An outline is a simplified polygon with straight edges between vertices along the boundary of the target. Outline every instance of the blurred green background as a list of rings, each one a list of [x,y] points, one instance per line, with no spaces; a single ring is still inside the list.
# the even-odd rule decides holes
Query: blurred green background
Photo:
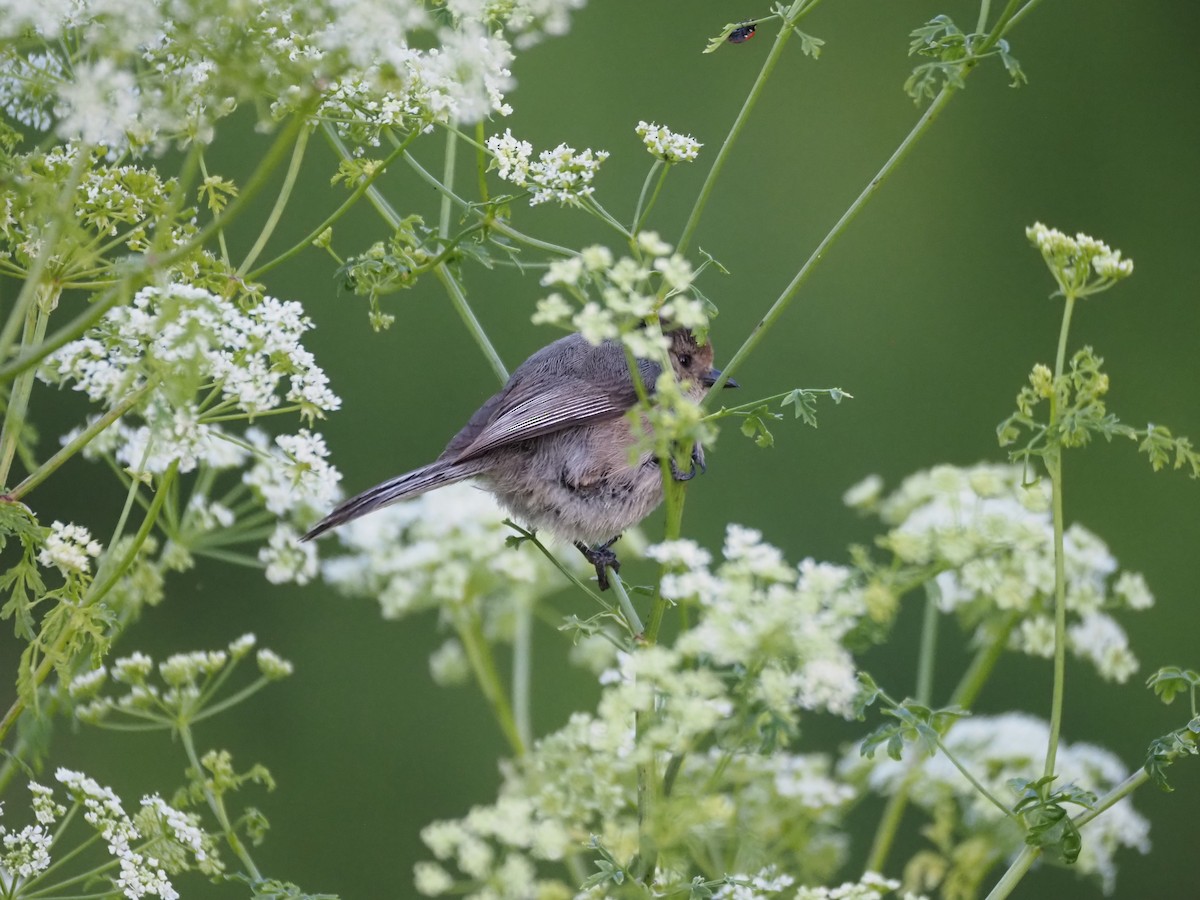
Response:
[[[1109,406],[1129,424],[1160,423],[1200,439],[1200,300],[1196,267],[1200,212],[1200,4],[1077,0],[1042,4],[1011,37],[1030,84],[1012,90],[999,64],[982,67],[827,258],[782,321],[738,374],[744,400],[801,386],[845,388],[856,400],[821,407],[819,430],[781,423],[773,450],[760,450],[728,426],[689,495],[685,532],[715,548],[729,520],[759,528],[790,557],[845,561],[847,544],[871,540],[871,527],[840,504],[844,488],[875,471],[889,483],[936,463],[1004,459],[993,434],[1034,362],[1052,362],[1060,312],[1048,274],[1023,232],[1034,221],[1103,238],[1137,262],[1134,278],[1077,310],[1071,344],[1096,346],[1113,380]],[[198,730],[201,747],[228,746],[241,766],[260,760],[276,775],[279,791],[251,797],[275,826],[256,856],[264,871],[348,898],[409,897],[421,826],[493,798],[504,746],[481,699],[472,691],[434,687],[425,661],[440,639],[431,616],[384,624],[372,603],[344,601],[321,586],[277,589],[255,573],[205,565],[170,584],[167,604],[149,612],[117,650],[157,653],[222,645],[247,630],[297,664],[297,675]],[[910,69],[908,31],[941,12],[969,30],[979,8],[971,3],[828,0],[803,25],[827,44],[815,63],[793,41],[734,152],[695,241],[732,271],[701,283],[722,310],[713,332],[719,363],[728,357],[920,114],[900,88]],[[576,16],[569,36],[541,44],[518,58],[513,118],[500,123],[543,150],[562,142],[612,151],[597,180],[600,201],[626,219],[650,161],[632,131],[639,118],[665,123],[706,143],[699,163],[672,172],[651,224],[672,240],[774,37],[768,25],[750,43],[699,54],[726,21],[766,14],[764,6],[694,2],[594,3]],[[383,302],[399,321],[384,334],[370,332],[364,301],[338,292],[331,262],[315,250],[268,276],[270,294],[302,300],[319,327],[309,342],[345,404],[323,427],[350,492],[430,460],[496,383],[434,279]],[[1144,571],[1160,602],[1154,612],[1125,620],[1145,671],[1166,664],[1199,666],[1200,487],[1179,473],[1154,474],[1130,444],[1094,447],[1067,459],[1067,514],[1104,536],[1124,567]],[[1153,855],[1123,857],[1116,896],[1195,897],[1195,830],[1187,826],[1200,794],[1200,765],[1174,769],[1175,795],[1142,789],[1135,804],[1152,819]],[[1150,739],[1182,723],[1183,707],[1162,708],[1139,683],[1113,688],[1075,664],[1069,668],[1065,737],[1105,744],[1136,768]],[[60,727],[53,763],[82,768],[128,797],[179,782],[184,756],[165,736],[130,738]],[[463,275],[476,311],[510,368],[555,335],[528,322],[540,290],[535,276],[472,267]],[[537,635],[535,726],[545,733],[595,697],[589,678],[565,665],[564,638],[545,628]],[[42,520],[74,519],[103,532],[118,493],[105,471],[76,460],[35,499]],[[980,711],[1049,710],[1050,663],[1007,660],[981,699]],[[272,246],[282,248],[312,227],[343,195],[328,186],[332,157],[317,146],[305,188]],[[918,608],[903,612],[894,643],[866,660],[881,683],[911,691]],[[567,244],[609,239],[587,217],[568,211],[520,208],[516,226]],[[395,207],[436,220],[436,197],[399,166],[381,184]],[[1097,887],[1045,867],[1027,879],[1021,897],[1099,896]],[[249,133],[214,148],[209,170],[242,176],[264,138]],[[334,234],[343,256],[387,235],[366,208]],[[844,724],[808,720],[809,745],[833,747],[856,732]],[[939,662],[938,689],[948,692],[963,664],[949,650]],[[856,863],[861,865],[875,809],[857,816]],[[72,398],[41,394],[65,419],[80,413]],[[416,150],[424,163],[441,165],[439,138]],[[232,890],[201,887],[183,896],[232,896]],[[266,208],[234,237],[251,240]],[[582,614],[578,599],[564,594],[558,607]],[[900,851],[920,843],[913,823]],[[11,672],[11,638],[0,649]]]

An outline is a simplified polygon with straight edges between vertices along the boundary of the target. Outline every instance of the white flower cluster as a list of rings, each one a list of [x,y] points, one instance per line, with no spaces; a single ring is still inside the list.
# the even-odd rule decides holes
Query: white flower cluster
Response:
[[[338,500],[340,475],[327,461],[328,450],[322,436],[305,429],[273,438],[254,426],[239,434],[229,424],[290,406],[309,420],[341,406],[328,386],[328,379],[300,339],[313,326],[298,304],[267,297],[240,304],[195,287],[176,285],[142,289],[131,305],[113,308],[93,330],[49,356],[38,373],[44,381],[72,387],[109,408],[119,405],[134,391],[148,387],[148,397],[84,448],[87,456],[108,453],[134,472],[164,473],[174,463],[183,474],[203,467],[216,473],[254,461],[242,479],[270,512],[303,525]],[[297,529],[282,521],[258,554],[271,582],[305,582],[316,576],[316,548],[298,543]],[[199,543],[206,533],[235,533],[236,518],[229,506],[197,492],[189,500],[181,534]]]
[[[916,773],[910,795],[913,802],[930,811],[951,803],[957,811],[958,838],[980,833],[998,845],[998,858],[1017,853],[1022,838],[995,806],[985,799],[941,752],[930,758],[895,760],[880,752],[870,761],[851,748],[842,761],[841,772],[853,780],[863,780],[876,793],[891,794]],[[948,750],[997,798],[1013,798],[1007,782],[1013,778],[1033,780],[1040,777],[1049,734],[1047,722],[1019,712],[995,716],[977,716],[957,721],[943,739]],[[1144,854],[1150,851],[1149,822],[1135,810],[1126,797],[1083,828],[1083,848],[1075,867],[1080,873],[1099,877],[1107,893],[1112,893],[1116,871],[1114,856],[1119,848],[1132,848]],[[1056,761],[1057,787],[1072,783],[1101,796],[1121,782],[1128,773],[1116,755],[1091,743],[1059,744]]]
[[[323,579],[345,594],[378,599],[385,618],[398,618],[430,608],[441,609],[444,615],[453,618],[459,608],[486,616],[493,637],[507,634],[514,605],[530,603],[559,584],[552,565],[533,546],[515,550],[505,545],[513,533],[503,522],[505,515],[490,494],[468,484],[448,486],[351,522],[338,530],[339,540],[348,553],[330,556],[322,564]],[[578,562],[583,572],[582,558],[572,550],[563,561]]]
[[[1101,290],[1132,274],[1134,266],[1132,259],[1122,259],[1121,250],[1114,251],[1105,243],[1082,233],[1076,234],[1073,238],[1056,229],[1049,228],[1040,221],[1026,229],[1026,236],[1038,249],[1064,292],[1071,290],[1078,297]],[[1100,280],[1099,284],[1088,285],[1093,271]]]
[[[669,163],[695,160],[702,145],[690,135],[676,134],[667,127],[640,120],[635,132],[642,140],[647,149],[652,155]]]
[[[532,160],[533,147],[530,143],[516,139],[507,128],[504,135],[494,135],[487,140],[486,145],[494,158],[492,163],[501,179],[531,191],[531,206],[556,199],[560,204],[579,206],[582,199],[594,193],[593,180],[600,166],[609,156],[608,151],[579,150],[562,143],[552,150],[542,151],[536,160]]]
[[[585,247],[578,255],[551,262],[541,281],[543,286],[559,288],[538,302],[532,322],[574,329],[593,344],[619,337],[637,358],[662,360],[668,345],[661,331],[680,327],[703,333],[709,322],[704,302],[688,294],[695,276],[690,263],[654,232],[643,232],[638,235],[638,257],[624,256],[616,260],[609,249],[600,245]],[[645,328],[646,319],[656,314],[662,329]],[[657,297],[662,289],[667,293],[665,303]]]
[[[722,565],[710,571],[704,552],[685,541],[650,548],[648,554],[671,566],[661,585],[664,596],[676,601],[695,600],[703,612],[701,620],[678,638],[676,649],[691,657],[707,659],[716,666],[742,668],[760,673],[748,687],[752,699],[782,721],[795,722],[799,709],[826,711],[848,717],[857,688],[855,663],[841,642],[869,612],[864,587],[848,568],[806,560],[796,569],[788,566],[777,549],[763,542],[761,532],[730,524],[727,534]]]
[[[570,851],[596,840],[618,860],[627,860],[637,853],[639,831],[636,798],[638,752],[631,719],[577,713],[558,731],[545,737],[507,770],[497,803],[476,807],[463,819],[434,822],[422,831],[422,839],[436,859],[416,865],[415,885],[423,896],[465,895],[476,900],[492,897],[569,896],[590,900],[608,897],[603,885],[576,895],[564,884],[539,875],[538,866],[559,862]],[[831,826],[850,805],[853,792],[831,776],[831,759],[823,756],[796,756],[781,752],[765,755],[714,749],[689,757],[673,796],[664,798],[655,823],[675,840],[686,834],[735,858],[740,847],[753,855],[764,846],[780,847],[786,864],[814,879],[828,878],[848,853],[848,843]],[[745,876],[727,897],[765,897],[792,884],[791,877],[769,870]],[[654,881],[662,888],[671,887],[685,895],[694,873],[661,868]]]
[[[64,575],[76,575],[87,574],[90,570],[90,560],[99,556],[102,551],[101,544],[91,538],[90,532],[82,526],[55,521],[52,525],[43,547],[38,554],[39,563],[47,567],[56,567]]]
[[[221,871],[221,863],[215,855],[212,838],[199,828],[197,815],[173,809],[156,795],[143,797],[140,811],[133,820],[125,813],[121,800],[113,791],[80,772],[59,768],[55,779],[63,785],[72,801],[84,810],[82,817],[104,842],[119,871],[111,878],[114,888],[124,896],[134,899],[151,896],[169,900],[176,900],[180,895],[172,885],[164,860],[144,850],[146,844],[153,843],[183,863],[175,869],[194,866],[206,874],[215,875]]]
[[[185,404],[171,404],[177,409],[192,409],[197,417],[217,409],[224,415],[234,410],[250,417],[275,409],[284,401],[296,404],[309,418],[339,408],[340,400],[329,390],[327,377],[301,342],[302,335],[313,327],[299,303],[266,297],[245,307],[199,288],[179,284],[162,287],[149,287],[139,291],[130,305],[113,307],[91,332],[53,353],[39,372],[43,380],[59,384],[70,383],[94,401],[116,406],[133,389],[155,375],[176,391],[193,386]],[[192,397],[201,390],[216,392],[203,411],[195,406]]]
[[[16,831],[10,831],[0,823],[0,881],[4,882],[6,891],[10,891],[49,867],[51,862],[52,836],[50,828],[65,813],[65,809],[54,802],[51,789],[30,781],[29,785],[36,824],[27,825]]]
[[[1055,572],[1048,483],[1023,484],[1022,467],[987,465],[964,468],[945,465],[908,477],[891,496],[878,500],[879,482],[850,490],[848,496],[864,505],[876,506],[881,519],[892,528],[879,542],[905,564],[944,568],[936,578],[940,608],[976,621],[1016,613],[1021,616],[1010,641],[1014,650],[1045,658],[1053,655],[1053,600]],[[1105,679],[1124,682],[1139,666],[1121,626],[1108,614],[1114,610],[1144,610],[1154,602],[1141,574],[1117,571],[1117,562],[1101,539],[1076,523],[1065,531],[1066,606],[1072,622],[1069,634],[1070,650],[1091,663]]]
[[[130,715],[144,724],[148,718],[170,725],[193,717],[210,701],[216,684],[223,682],[234,665],[249,654],[257,642],[254,634],[246,634],[229,644],[226,650],[185,652],[171,655],[156,666],[152,658],[140,651],[117,659],[107,668],[103,666],[81,674],[71,680],[66,692],[76,704],[76,717],[94,724],[114,713]],[[269,682],[292,675],[293,665],[269,649],[263,648],[256,653],[256,663],[262,677]],[[99,696],[110,675],[114,683],[128,685],[128,691],[120,696]],[[156,668],[163,687],[149,681]]]
[[[503,93],[511,87],[512,38],[521,47],[567,30],[571,11],[583,5],[583,0],[460,0],[447,4],[452,18],[432,15],[426,4],[409,0],[322,0],[301,6],[275,1],[258,3],[233,26],[212,16],[211,6],[201,0],[182,0],[167,7],[149,0],[85,0],[31,4],[5,0],[0,3],[0,38],[8,39],[0,61],[0,107],[21,124],[45,130],[54,118],[56,134],[65,141],[83,140],[105,148],[113,158],[128,149],[161,153],[174,143],[212,141],[215,123],[239,106],[272,110],[276,116],[299,109],[320,90],[318,115],[368,143],[377,143],[380,127],[423,128],[434,122],[475,122],[493,113],[508,113]],[[18,52],[15,37],[36,33],[35,52]]]
[[[847,715],[856,687],[853,662],[839,641],[859,622],[864,608],[861,591],[845,571],[806,562],[796,570],[754,530],[731,526],[720,565],[710,571],[712,555],[688,540],[657,545],[648,554],[674,570],[666,579],[672,598],[696,601],[702,621],[681,635],[674,647],[656,645],[621,653],[600,678],[602,692],[595,714],[576,713],[564,727],[542,739],[507,771],[497,804],[475,808],[465,819],[431,824],[421,835],[437,860],[421,864],[415,873],[418,890],[428,896],[465,892],[468,897],[533,896],[548,883],[539,877],[538,865],[560,860],[566,848],[595,838],[616,860],[629,860],[638,850],[637,788],[639,765],[686,758],[670,796],[661,798],[652,828],[661,828],[663,845],[700,841],[723,858],[737,859],[741,850],[779,847],[781,869],[818,882],[830,877],[848,852],[848,842],[836,825],[855,797],[854,790],[834,777],[830,757],[789,753],[784,737],[771,753],[761,752],[763,722],[775,723],[782,736],[793,732],[802,708]],[[784,888],[784,876],[766,872],[748,876],[723,897],[768,896],[771,884]],[[655,883],[686,891],[694,872],[660,870]],[[607,897],[600,885],[580,898]]]

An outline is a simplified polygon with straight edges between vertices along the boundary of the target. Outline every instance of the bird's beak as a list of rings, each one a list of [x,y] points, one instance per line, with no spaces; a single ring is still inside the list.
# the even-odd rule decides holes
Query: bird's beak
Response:
[[[713,368],[701,379],[705,387],[711,388],[716,382],[722,374],[721,370]],[[736,381],[731,378],[724,383],[723,387],[727,389],[730,388],[739,388],[740,386]]]

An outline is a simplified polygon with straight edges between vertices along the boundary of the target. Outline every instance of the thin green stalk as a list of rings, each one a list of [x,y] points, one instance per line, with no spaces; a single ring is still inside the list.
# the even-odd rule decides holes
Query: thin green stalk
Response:
[[[1051,447],[1044,459],[1052,487],[1052,511],[1054,538],[1055,572],[1055,646],[1050,730],[1043,775],[1047,776],[1055,774],[1056,759],[1061,730],[1065,687],[1066,637],[1065,566],[1062,449],[1061,444]],[[1063,375],[1069,330],[1075,298],[1069,292],[1066,296],[1056,356],[1054,384],[1058,385]],[[1049,428],[1053,432],[1058,422],[1057,391],[1050,398]]]
[[[475,678],[485,698],[489,703],[502,732],[515,756],[519,757],[524,755],[526,747],[517,727],[513,713],[501,684],[490,647],[483,636],[477,618],[467,613],[465,621],[455,621],[456,631],[462,643]]]
[[[241,862],[246,872],[254,882],[262,881],[262,876],[249,852],[231,824],[222,798],[205,785],[203,791],[207,803],[219,823],[228,845]],[[186,723],[181,723],[178,732],[190,764],[196,774],[197,780],[203,784],[205,770],[196,751],[191,731]]]
[[[485,144],[486,139],[484,123],[481,119],[476,125],[475,133],[476,141],[476,169],[477,185],[481,202],[487,203],[489,199],[489,191],[486,176],[488,162]]]
[[[940,736],[936,742],[938,748],[954,766],[981,795],[995,806],[1007,818],[1014,818],[1014,814],[1011,809],[998,799],[980,782],[972,775],[953,753],[948,750]]]
[[[638,835],[638,863],[636,875],[646,884],[650,884],[654,878],[657,861],[657,846],[650,832],[650,826],[658,800],[657,793],[659,783],[656,758],[650,753],[650,759],[637,765],[637,791],[638,811],[637,815]],[[654,717],[654,710],[640,711],[635,715],[635,740],[640,739],[648,729],[649,723]]]
[[[522,538],[530,543],[536,548],[577,588],[592,598],[596,603],[609,612],[615,613],[615,608],[586,584],[573,572],[564,565],[536,536],[535,532],[526,529],[511,519],[505,519],[503,523],[518,533]]]
[[[938,606],[939,592],[934,580],[925,583],[926,597],[921,634],[915,695],[916,702],[929,707],[932,703],[939,619],[939,611]]]
[[[499,219],[488,218],[488,228],[527,246],[564,256],[574,256],[577,252],[570,248],[544,241],[521,232]],[[447,188],[434,176],[425,169],[407,150],[403,155],[410,167],[425,181],[445,196],[449,197],[463,209],[475,211],[479,215],[485,215],[477,206],[462,198]]]
[[[161,479],[159,489],[136,535],[121,562],[106,579],[98,583],[94,581],[81,602],[83,608],[96,603],[106,595],[132,563],[148,536],[157,518],[168,492],[167,488],[177,475],[178,461],[172,463]],[[65,628],[49,651],[42,658],[31,678],[35,690],[45,681],[54,665],[54,661],[62,652],[69,641],[76,637],[69,628]],[[0,740],[2,740],[25,708],[24,700],[18,696],[0,721]]]
[[[46,232],[42,238],[38,254],[28,272],[23,275],[24,282],[2,331],[0,331],[0,359],[6,358],[29,309],[42,285],[42,277],[47,265],[57,249],[58,239],[63,225],[71,211],[74,193],[91,158],[91,147],[85,143],[78,148],[76,160],[53,207],[53,214]]]
[[[387,169],[390,164],[400,157],[419,132],[413,132],[373,169],[370,174],[361,179],[344,202],[303,238],[290,248],[245,276],[250,280],[259,280],[264,274],[308,248],[327,229],[337,222],[352,208],[368,189]],[[330,124],[324,123],[322,128],[332,128]]]
[[[102,417],[96,420],[27,477],[10,492],[9,498],[14,501],[19,500],[44,481],[69,459],[81,450],[98,435],[140,402],[142,398],[156,386],[159,378],[150,380],[132,393]]]
[[[648,173],[640,192],[633,218],[633,223],[630,229],[631,234],[636,235],[640,232],[643,222],[652,209],[661,191],[671,167],[662,160],[656,159]],[[653,192],[648,202],[645,202],[648,187],[657,172],[658,176]]]
[[[291,160],[275,203],[257,239],[235,274],[242,278],[262,252],[278,224],[289,201],[301,168],[312,128],[306,125],[300,129],[293,147]]]
[[[1016,614],[1010,614],[991,641],[979,649],[951,696],[949,705],[968,709],[975,701],[1007,645],[1009,635],[1017,620]],[[883,872],[892,845],[901,825],[911,791],[919,772],[919,767],[914,763],[901,784],[888,800],[874,836],[865,871]]]
[[[1149,780],[1149,774],[1144,768],[1136,771],[1098,800],[1093,806],[1073,818],[1074,825],[1081,828],[1121,800],[1139,788]]]
[[[509,374],[504,364],[480,323],[474,314],[459,283],[444,263],[435,267],[434,272],[445,288],[455,309],[502,384],[508,381]]]
[[[976,33],[982,33],[986,27],[987,21],[989,16],[991,0],[981,0],[980,9],[975,30]]]
[[[740,110],[716,155],[693,206],[677,245],[678,252],[684,254],[690,244],[715,185],[735,143],[755,106],[787,43],[793,33],[793,26],[806,6],[804,0],[795,0],[782,22],[773,44]]]
[[[530,746],[533,741],[532,716],[531,711],[533,655],[532,635],[533,613],[528,603],[520,602],[516,605],[514,627],[512,668],[511,701],[516,729],[524,746]]]
[[[282,131],[237,197],[215,218],[184,244],[160,253],[152,251],[144,254],[126,270],[119,282],[110,288],[81,313],[49,337],[0,368],[0,384],[39,364],[45,358],[89,329],[110,309],[130,293],[135,282],[144,282],[149,273],[172,265],[192,252],[236,218],[256,195],[282,158],[303,117],[298,115],[295,123]],[[167,229],[156,229],[156,233],[163,234]]]
[[[22,373],[15,382],[9,395],[2,428],[0,432],[0,485],[7,485],[11,466],[15,455],[20,433],[25,427],[25,418],[36,372],[31,369]],[[22,341],[22,347],[36,346],[44,340],[50,313],[59,300],[59,290],[51,285],[42,285],[37,289],[35,302],[28,308],[25,329]]]
[[[614,569],[608,569],[611,574],[610,583],[618,599],[621,610],[627,621],[633,635],[637,636],[643,633],[642,623],[619,575]]]
[[[232,266],[225,233],[224,230],[219,230],[216,235],[220,252],[220,257],[223,263],[228,266]],[[202,152],[199,157],[199,167],[201,176],[207,184],[209,177],[207,166]]]
[[[1041,854],[1040,849],[1025,845],[1022,850],[984,900],[1002,900],[1010,895]]]
[[[508,372],[495,349],[472,310],[459,284],[445,264],[440,262],[433,271],[446,289],[455,308],[472,336],[502,383],[508,381]],[[402,218],[375,187],[369,186],[367,190],[369,200],[377,211],[391,227],[398,228]],[[351,159],[350,153],[336,132],[326,131],[327,136],[335,150],[344,159]]]
[[[686,493],[686,483],[677,481],[671,477],[670,466],[664,466],[664,485],[666,512],[666,520],[664,530],[664,541],[678,540],[682,532],[682,522]],[[661,594],[661,584],[668,570],[665,564],[660,569],[655,595],[652,602],[651,610],[643,636],[647,644],[655,644],[669,601]]]
[[[448,189],[452,189],[454,183],[457,143],[457,132],[449,128],[446,132],[446,143],[442,182]],[[449,237],[452,201],[448,193],[441,196],[438,235],[444,240]]]
[[[947,83],[889,158],[830,230],[724,368],[706,399],[719,395],[720,390],[786,310],[800,288],[824,258],[829,249],[846,230],[857,215],[904,159],[948,104],[956,89]]]

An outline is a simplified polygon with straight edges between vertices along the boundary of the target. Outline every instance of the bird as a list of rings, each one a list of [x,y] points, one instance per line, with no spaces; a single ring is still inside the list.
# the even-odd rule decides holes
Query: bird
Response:
[[[645,446],[633,457],[640,431],[626,414],[637,405],[639,397],[623,343],[609,338],[596,345],[577,333],[560,338],[534,353],[513,372],[502,389],[484,402],[432,463],[386,480],[341,503],[303,536],[304,542],[384,506],[468,479],[476,479],[517,519],[534,531],[543,530],[572,543],[595,568],[599,589],[609,588],[607,568],[619,573],[620,561],[612,548],[623,532],[648,516],[662,501],[664,493],[659,458]],[[684,327],[664,331],[672,373],[687,397],[698,403],[723,374],[713,366],[713,348]],[[692,449],[689,471],[670,461],[672,477],[683,482],[706,470],[703,448],[697,442]],[[652,402],[661,369],[659,362],[639,358],[636,363],[642,386]],[[731,378],[723,386],[738,387]]]

